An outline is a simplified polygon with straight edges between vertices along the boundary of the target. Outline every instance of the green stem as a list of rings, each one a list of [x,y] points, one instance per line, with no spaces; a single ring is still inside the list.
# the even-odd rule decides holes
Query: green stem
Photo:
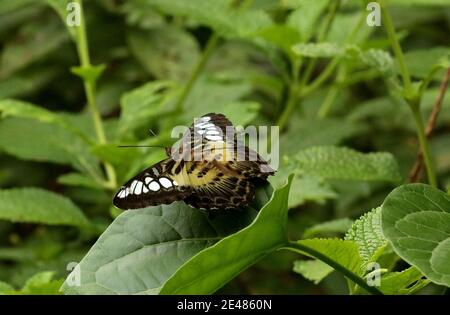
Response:
[[[381,291],[376,288],[372,286],[369,286],[365,280],[357,275],[351,271],[327,256],[309,247],[295,242],[290,242],[284,248],[304,255],[305,253],[308,255],[320,260],[341,273],[356,284],[363,288],[368,292],[375,295],[384,295]]]
[[[284,128],[285,128],[287,123],[291,117],[297,103],[298,90],[297,83],[298,82],[294,81],[289,85],[289,93],[285,108],[282,113],[277,122],[278,127],[279,126],[281,132]]]
[[[378,0],[382,12],[383,20],[388,37],[395,55],[403,81],[405,91],[405,96],[409,97],[413,97],[413,88],[408,68],[407,68],[402,49],[399,43],[393,23],[392,19],[385,5],[384,0]]]
[[[343,81],[345,76],[345,68],[341,65],[339,68],[338,73],[336,79],[337,85],[335,85],[331,86],[325,98],[325,99],[321,105],[317,114],[318,118],[322,119],[326,117],[331,109],[331,107],[340,89],[339,87],[339,83]]]
[[[417,133],[423,156],[425,164],[427,171],[428,180],[430,185],[437,188],[437,181],[434,169],[433,161],[431,156],[427,139],[425,132],[425,129],[423,119],[419,106],[410,106],[415,120],[417,129]]]
[[[96,104],[95,95],[95,80],[90,80],[84,79],[84,87],[88,104],[93,121],[96,135],[99,144],[105,144],[107,143],[105,134],[102,123],[101,117]],[[76,45],[82,69],[83,68],[88,68],[92,67],[90,60],[88,44],[86,33],[86,28],[82,4],[82,0],[74,0],[80,5],[80,25],[76,27]],[[113,167],[108,162],[104,162],[105,169],[108,181],[108,186],[114,189],[117,184],[116,179],[116,175]]]
[[[423,88],[419,93],[415,92],[408,69],[406,65],[403,52],[398,40],[392,20],[383,0],[378,0],[382,11],[383,20],[388,37],[398,63],[404,87],[403,90],[403,97],[409,105],[415,120],[418,137],[420,145],[424,158],[429,184],[437,188],[437,181],[432,160],[427,138],[425,134],[424,122],[420,110],[421,91],[423,94]]]
[[[204,67],[212,52],[217,45],[219,37],[216,33],[212,34],[207,43],[200,59],[197,63],[194,69],[189,78],[187,83],[184,87],[178,100],[175,106],[175,110],[179,112],[183,110],[183,106],[185,102],[187,97],[192,89],[193,86]]]
[[[323,42],[328,33],[330,29],[334,19],[340,6],[341,2],[340,0],[330,0],[330,9],[328,14],[325,19],[325,23],[323,28],[322,28],[317,36],[317,42]],[[315,67],[317,59],[313,59],[307,64],[301,84],[303,86],[305,86],[309,80]]]

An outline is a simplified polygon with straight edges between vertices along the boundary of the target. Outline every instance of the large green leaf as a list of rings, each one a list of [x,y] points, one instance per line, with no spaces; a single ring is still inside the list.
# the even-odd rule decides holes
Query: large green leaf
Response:
[[[69,199],[63,196],[51,192],[36,188],[15,188],[11,189],[0,190],[0,219],[16,222],[21,222],[38,223],[54,225],[71,225],[88,227],[90,223],[78,207]]]
[[[62,289],[65,294],[153,294],[158,293],[161,287],[170,276],[186,261],[200,251],[212,245],[222,238],[248,225],[255,217],[257,211],[249,209],[237,211],[217,213],[214,217],[208,218],[207,214],[192,208],[181,202],[176,202],[169,205],[164,205],[135,210],[125,211],[110,225],[79,264],[81,276],[81,286],[70,286],[67,280]]]
[[[398,187],[389,194],[382,205],[382,223],[383,233],[390,242],[398,255],[406,261],[420,270],[432,281],[439,284],[450,286],[450,231],[450,195],[424,184],[410,184]]]
[[[373,181],[387,181],[396,182],[400,180],[400,175],[397,162],[391,154],[382,152],[376,153],[361,153],[348,148],[326,146],[322,147],[315,147],[300,151],[296,156],[294,163],[298,172],[309,174],[314,174],[323,178],[332,179],[354,180]]]
[[[290,176],[287,184],[274,191],[271,199],[260,211],[255,221],[248,227],[237,233],[225,238],[213,246],[201,252],[186,263],[168,280],[161,290],[161,294],[208,294],[213,293],[241,272],[269,253],[281,247],[287,243],[286,231],[289,189],[292,176]]]

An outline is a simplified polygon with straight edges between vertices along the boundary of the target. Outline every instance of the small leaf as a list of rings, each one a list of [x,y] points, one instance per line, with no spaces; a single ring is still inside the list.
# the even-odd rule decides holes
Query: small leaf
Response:
[[[378,207],[369,212],[365,213],[362,217],[355,221],[351,228],[346,235],[344,239],[355,241],[358,245],[361,257],[365,262],[374,261],[376,260],[375,254],[381,247],[385,246],[387,241],[382,233],[381,224],[381,207]]]
[[[390,272],[386,274],[381,277],[381,283],[380,290],[385,294],[391,294],[389,295],[400,294],[411,295],[415,293],[424,287],[429,284],[429,280],[423,279],[423,275],[416,267],[410,267],[400,272]]]
[[[303,233],[303,238],[310,238],[318,234],[337,233],[343,233],[347,232],[350,227],[352,226],[353,220],[346,218],[337,219],[317,224],[305,230],[304,235]]]
[[[54,225],[73,225],[83,227],[88,227],[90,223],[81,211],[70,199],[58,194],[40,189],[34,188],[16,188],[0,190],[0,219],[16,222],[21,222],[38,223]]]
[[[316,284],[320,283],[323,279],[331,273],[334,269],[325,263],[319,260],[298,260],[294,262],[293,271],[300,274],[308,280],[312,281]]]
[[[164,285],[160,293],[165,294],[209,294],[213,293],[241,272],[269,253],[286,244],[287,240],[286,231],[289,187],[292,179],[291,175],[286,185],[274,191],[271,199],[260,211],[254,222],[246,228],[225,238],[213,246],[199,253],[182,266]]]
[[[16,293],[21,294],[32,294],[34,295],[39,294],[43,294],[47,295],[52,294],[59,294],[59,288],[64,280],[61,279],[57,280],[53,280],[54,272],[41,272],[36,274],[29,279],[27,281],[21,290]]]
[[[81,78],[85,81],[93,83],[95,83],[99,78],[102,74],[106,68],[106,64],[100,64],[102,65],[98,65],[94,66],[93,65],[85,66],[75,66],[71,68],[71,72],[75,74]]]
[[[335,44],[323,42],[324,43],[301,43],[293,46],[292,48],[293,52],[299,56],[315,58],[330,58],[334,57],[343,56],[346,50],[345,47],[342,47]]]
[[[382,223],[383,233],[392,245],[396,253],[408,263],[416,267],[432,281],[438,284],[450,286],[450,267],[448,263],[450,259],[450,196],[440,190],[424,184],[407,184],[394,189],[386,198],[382,206]]]

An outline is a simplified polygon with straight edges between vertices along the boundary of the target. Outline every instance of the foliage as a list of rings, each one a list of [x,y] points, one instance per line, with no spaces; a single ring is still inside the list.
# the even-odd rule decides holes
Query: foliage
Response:
[[[365,1],[318,0],[284,1],[176,0],[74,1],[82,5],[80,27],[66,24],[68,0],[0,1],[0,290],[0,294],[80,294],[305,293],[396,294],[441,293],[450,283],[449,211],[450,159],[449,151],[450,97],[439,84],[450,65],[449,29],[450,25],[449,3],[445,0],[379,0],[382,10],[382,27],[368,27]],[[280,149],[276,175],[257,189],[255,200],[246,209],[205,213],[180,202],[121,213],[110,202],[118,187],[134,174],[166,157],[161,147],[173,145],[172,127],[190,124],[193,118],[211,112],[221,112],[239,126],[279,126],[279,136],[271,139],[272,154]],[[418,179],[428,184],[407,184],[419,149],[424,157]],[[424,129],[442,94],[442,109],[430,133]],[[82,274],[80,286],[71,285],[78,272]],[[380,281],[375,287],[368,284],[373,280]],[[341,290],[345,282],[349,291]],[[328,277],[336,271],[340,276]]]

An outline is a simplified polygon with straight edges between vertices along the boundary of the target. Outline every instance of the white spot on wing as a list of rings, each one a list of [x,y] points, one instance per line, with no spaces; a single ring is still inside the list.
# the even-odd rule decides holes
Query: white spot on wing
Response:
[[[135,188],[134,193],[134,194],[139,195],[143,192],[142,191],[143,183],[140,181],[139,180]]]
[[[160,185],[155,181],[153,181],[153,183],[152,181],[148,187],[150,190],[154,191],[158,191],[160,189]]]
[[[131,194],[135,193],[134,192],[134,190],[138,182],[139,181],[135,180],[131,183],[130,188],[130,190],[129,188]]]
[[[213,141],[215,141],[222,140],[222,137],[221,136],[213,135],[206,135],[206,139]]]
[[[118,198],[124,198],[126,194],[125,189],[122,189],[118,195]]]
[[[148,193],[149,191],[149,190],[146,185],[143,185],[143,191],[142,189],[143,193]]]
[[[172,185],[171,181],[168,179],[164,177],[163,177],[159,179],[160,184],[164,187],[167,188],[171,187]]]
[[[178,184],[174,179],[173,184],[174,186],[178,186]]]
[[[145,184],[147,185],[154,179],[151,177],[146,177],[145,180]]]

